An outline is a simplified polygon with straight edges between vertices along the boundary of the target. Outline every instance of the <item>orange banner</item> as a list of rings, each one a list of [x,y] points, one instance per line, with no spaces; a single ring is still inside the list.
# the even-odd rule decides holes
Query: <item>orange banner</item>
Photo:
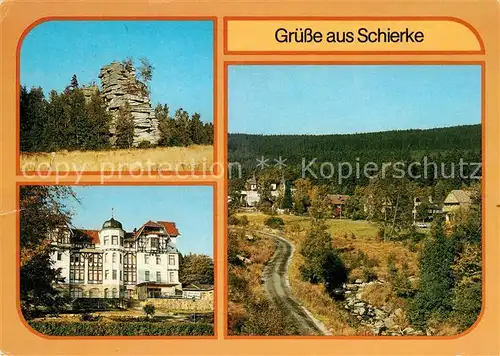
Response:
[[[368,18],[364,19],[299,19],[249,18],[226,18],[225,25],[225,54],[278,54],[321,53],[381,53],[385,54],[396,53],[420,53],[424,54],[437,53],[484,54],[484,47],[482,41],[474,28],[462,20],[451,18],[437,18],[405,19],[401,18],[387,19]]]

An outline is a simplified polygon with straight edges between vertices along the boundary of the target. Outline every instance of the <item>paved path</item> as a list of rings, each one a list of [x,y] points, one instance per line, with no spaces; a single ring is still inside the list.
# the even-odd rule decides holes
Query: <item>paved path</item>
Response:
[[[263,279],[264,287],[273,302],[280,308],[286,311],[296,322],[302,335],[331,335],[322,323],[314,318],[310,312],[298,302],[294,298],[290,288],[288,277],[288,266],[291,260],[294,250],[292,243],[285,239],[279,236],[265,232],[260,233],[276,238],[277,246],[274,254],[264,269],[263,274]]]

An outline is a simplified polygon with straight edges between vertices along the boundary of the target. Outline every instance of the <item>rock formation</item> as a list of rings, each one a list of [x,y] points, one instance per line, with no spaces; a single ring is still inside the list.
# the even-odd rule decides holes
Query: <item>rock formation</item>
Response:
[[[388,305],[381,308],[376,307],[364,300],[364,289],[368,286],[375,284],[383,285],[386,282],[380,281],[373,281],[366,283],[359,279],[352,284],[348,284],[344,285],[345,294],[344,307],[353,318],[357,319],[359,324],[366,326],[370,329],[374,335],[380,335],[399,336],[406,335],[410,336],[433,335],[433,330],[429,329],[425,331],[415,329],[405,325],[397,325],[400,321],[405,319],[405,314],[403,310],[399,308],[394,308]]]
[[[154,112],[146,85],[136,78],[136,72],[134,68],[119,62],[114,62],[103,67],[100,71],[99,77],[101,81],[101,95],[108,110],[111,114],[113,119],[110,126],[111,138],[113,144],[116,138],[114,137],[115,131],[116,118],[119,111],[122,108],[128,103],[133,117],[135,126],[134,137],[134,146],[137,146],[141,141],[146,141],[152,144],[156,144],[159,139],[158,122],[155,116]]]

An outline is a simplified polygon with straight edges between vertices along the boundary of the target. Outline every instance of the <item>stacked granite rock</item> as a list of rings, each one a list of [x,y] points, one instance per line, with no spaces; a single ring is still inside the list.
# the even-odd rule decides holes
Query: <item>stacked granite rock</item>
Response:
[[[112,115],[113,119],[110,128],[111,136],[111,142],[114,143],[115,137],[116,118],[120,109],[129,104],[131,113],[134,119],[135,132],[134,133],[134,146],[136,146],[141,142],[146,141],[152,144],[156,144],[159,138],[158,123],[154,113],[146,86],[136,78],[136,72],[134,68],[119,62],[114,62],[103,67],[100,72],[99,77],[101,81],[101,94],[108,110]]]

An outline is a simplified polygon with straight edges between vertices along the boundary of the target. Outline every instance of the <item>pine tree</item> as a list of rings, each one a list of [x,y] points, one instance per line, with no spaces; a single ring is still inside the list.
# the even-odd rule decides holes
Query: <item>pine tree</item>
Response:
[[[419,286],[410,308],[410,319],[415,326],[422,328],[426,326],[429,321],[433,319],[442,320],[448,316],[452,308],[452,290],[454,281],[451,267],[453,263],[453,251],[452,246],[445,236],[442,218],[436,218],[432,230],[432,239],[426,242],[420,261],[420,277]]]
[[[45,131],[47,103],[44,97],[43,91],[40,87],[36,88],[32,88],[28,93],[25,87],[22,87],[20,93],[20,145],[21,151],[33,152],[46,150],[45,142],[43,136]]]
[[[103,99],[97,89],[92,95],[87,105],[87,110],[91,128],[91,138],[88,145],[89,149],[105,149],[110,147],[110,135],[109,128],[111,120],[111,116],[106,110]]]
[[[158,121],[159,139],[158,145],[163,146],[169,146],[171,141],[173,128],[172,121],[169,115],[169,108],[167,104],[163,105],[162,104],[158,104],[155,109],[155,116]]]
[[[176,111],[174,115],[175,129],[178,140],[176,145],[183,146],[189,146],[192,142],[189,133],[189,113],[181,108]]]
[[[127,102],[126,105],[119,110],[116,120],[116,130],[115,134],[116,138],[115,145],[119,148],[131,148],[134,140],[134,134],[135,128],[134,119],[131,113],[130,105]]]
[[[292,209],[293,205],[291,189],[290,185],[288,181],[285,181],[285,186],[283,199],[282,206],[283,209]]]
[[[87,110],[87,108],[84,93],[80,88],[67,89],[64,94],[67,104],[66,108],[69,121],[69,126],[68,143],[70,149],[79,149],[83,150],[91,148],[92,134],[92,127]]]
[[[79,86],[76,74],[73,74],[72,79],[71,77],[70,88],[73,89],[78,89]]]
[[[143,57],[139,59],[142,65],[138,68],[140,77],[146,86],[147,87],[148,87],[148,83],[152,80],[152,77],[154,68],[148,58],[144,57]]]
[[[202,122],[200,119],[200,114],[198,113],[194,113],[191,117],[191,119],[189,125],[189,136],[193,144],[201,144],[205,142],[203,141],[206,141],[205,137],[204,127]]]

